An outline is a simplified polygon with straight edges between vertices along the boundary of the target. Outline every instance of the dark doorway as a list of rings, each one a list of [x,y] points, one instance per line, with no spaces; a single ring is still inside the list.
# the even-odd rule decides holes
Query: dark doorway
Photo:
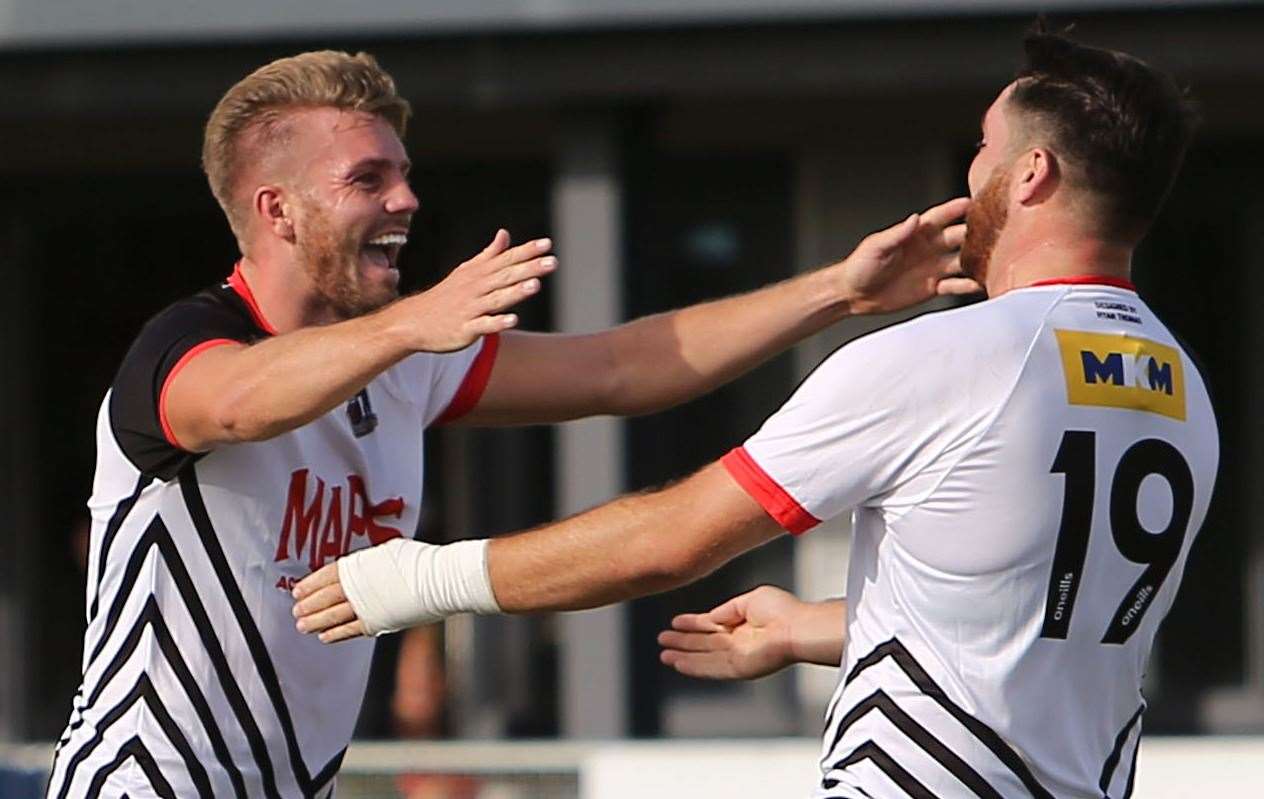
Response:
[[[791,171],[789,159],[778,154],[714,155],[702,153],[660,153],[632,159],[628,177],[628,247],[625,319],[759,288],[792,274]],[[734,383],[668,412],[631,420],[627,426],[627,472],[629,488],[644,488],[682,477],[742,443],[786,398],[793,384],[793,364],[785,355],[757,369]],[[742,687],[687,679],[659,664],[656,635],[676,613],[701,611],[766,581],[789,586],[792,575],[792,542],[786,537],[745,558],[741,558],[700,583],[633,603],[629,628],[631,723],[634,736],[654,736],[664,732],[662,710],[677,697],[711,693],[741,703]],[[741,730],[715,729],[714,734],[762,735],[776,732],[752,718]],[[788,675],[779,675],[789,706],[793,706],[792,684]]]

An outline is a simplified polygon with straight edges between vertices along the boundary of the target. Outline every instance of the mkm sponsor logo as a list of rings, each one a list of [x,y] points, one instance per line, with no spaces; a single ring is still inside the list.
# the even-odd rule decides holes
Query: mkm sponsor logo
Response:
[[[1104,406],[1155,413],[1182,421],[1186,418],[1185,387],[1180,353],[1176,349],[1150,340],[1132,336],[1064,330],[1054,330],[1060,349],[1069,403],[1077,405]]]

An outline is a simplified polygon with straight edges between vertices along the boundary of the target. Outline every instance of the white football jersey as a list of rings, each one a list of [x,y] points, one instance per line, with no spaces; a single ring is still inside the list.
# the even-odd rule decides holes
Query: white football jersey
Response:
[[[473,406],[487,381],[497,348],[494,336],[457,354],[413,354],[378,376],[350,402],[299,428],[262,442],[226,445],[198,455],[181,449],[164,417],[163,400],[169,380],[198,352],[225,342],[257,342],[272,333],[238,272],[226,283],[175,304],[149,322],[124,360],[99,413],[89,559],[83,675],[66,731],[59,743],[48,790],[49,797],[328,797],[357,719],[376,642],[372,639],[327,645],[295,631],[290,588],[308,573],[350,551],[416,532],[422,497],[423,429],[441,417],[452,418]]]
[[[1176,595],[1188,553],[1207,511],[1218,464],[1218,434],[1206,387],[1189,355],[1128,284],[1096,277],[1039,283],[975,305],[925,316],[854,341],[831,355],[745,445],[723,459],[732,474],[782,525],[795,534],[842,513],[855,513],[848,582],[847,638],[839,685],[827,713],[819,797],[1121,797],[1130,794],[1141,724],[1143,675],[1155,634]]]

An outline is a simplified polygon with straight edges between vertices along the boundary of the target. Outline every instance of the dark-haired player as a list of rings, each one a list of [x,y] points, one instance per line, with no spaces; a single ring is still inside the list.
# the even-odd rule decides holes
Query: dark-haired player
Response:
[[[404,541],[353,555],[316,573],[297,587],[299,627],[333,641],[474,609],[462,596],[484,596],[505,612],[583,608],[682,585],[786,531],[802,534],[823,519],[854,513],[842,677],[826,719],[819,797],[1092,797],[1128,795],[1144,705],[1139,689],[1155,632],[1175,596],[1190,546],[1206,513],[1218,460],[1217,432],[1205,385],[1186,352],[1134,291],[1128,277],[1133,249],[1158,211],[1181,163],[1193,124],[1186,100],[1169,78],[1131,57],[1039,32],[1027,40],[1028,65],[988,109],[969,181],[974,198],[962,263],[988,288],[987,302],[921,318],[858,340],[830,356],[744,446],[678,484],[655,493],[631,496],[542,529],[489,542],[485,561],[465,568],[448,548]],[[732,613],[703,618],[668,640],[670,663],[731,643],[744,620]],[[838,656],[842,634],[840,604],[817,609],[837,622],[834,647],[814,645],[807,657]]]

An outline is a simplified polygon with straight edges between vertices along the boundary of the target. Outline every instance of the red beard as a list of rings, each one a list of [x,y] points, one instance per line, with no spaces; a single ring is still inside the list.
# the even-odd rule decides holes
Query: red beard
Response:
[[[994,170],[983,188],[973,200],[966,218],[967,230],[960,254],[960,261],[964,274],[984,286],[986,280],[991,257],[999,236],[1007,221],[1006,195],[1010,170],[998,168]]]
[[[360,275],[359,260],[365,234],[361,231],[345,231],[340,235],[325,212],[315,204],[305,204],[306,223],[303,237],[297,243],[301,262],[319,292],[340,319],[348,319],[360,316],[383,306],[398,296],[396,291],[383,291],[363,285]]]

